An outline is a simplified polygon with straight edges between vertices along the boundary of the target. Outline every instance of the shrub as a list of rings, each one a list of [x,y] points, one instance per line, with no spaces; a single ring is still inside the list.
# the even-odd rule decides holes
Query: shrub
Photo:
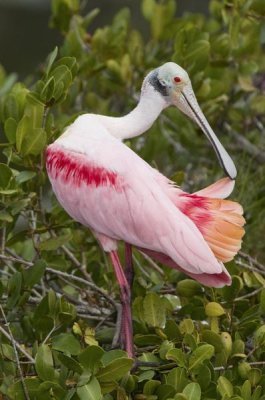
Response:
[[[122,9],[114,18],[111,24],[89,32],[89,25],[97,17],[98,9],[92,10],[86,15],[81,14],[79,0],[52,0],[51,25],[61,31],[64,39],[61,47],[53,50],[39,69],[26,82],[17,82],[15,77],[0,70],[0,117],[5,139],[1,145],[3,156],[0,166],[1,224],[1,329],[0,361],[1,379],[0,394],[8,399],[63,399],[208,400],[212,399],[257,400],[265,399],[264,355],[265,351],[265,266],[255,258],[264,256],[265,178],[264,127],[265,91],[264,20],[264,0],[211,0],[208,15],[186,14],[179,18],[175,17],[176,1],[142,0],[141,9],[149,29],[149,39],[144,39],[140,32],[131,26],[129,9]],[[133,291],[134,338],[139,360],[151,363],[130,372],[133,363],[122,350],[111,349],[119,301],[118,288],[108,262],[88,230],[73,221],[57,203],[52,193],[45,170],[44,153],[46,145],[56,139],[68,124],[81,113],[88,112],[117,115],[125,114],[136,105],[142,79],[147,71],[169,60],[176,62],[188,70],[200,104],[236,162],[239,173],[235,197],[243,203],[248,224],[244,251],[228,267],[233,277],[232,286],[213,290],[188,279],[181,273],[157,266],[138,253],[133,254],[136,273]],[[220,169],[212,152],[194,124],[174,109],[167,109],[146,136],[128,142],[140,155],[187,189],[195,190],[219,177]]]

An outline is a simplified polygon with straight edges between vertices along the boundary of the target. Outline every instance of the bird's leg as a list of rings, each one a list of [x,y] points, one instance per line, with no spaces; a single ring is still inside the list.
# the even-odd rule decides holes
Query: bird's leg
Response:
[[[122,316],[121,337],[122,341],[125,348],[127,352],[129,357],[134,358],[133,341],[132,320],[130,299],[131,300],[130,286],[127,280],[119,259],[117,251],[111,251],[110,254],[111,261],[120,287],[120,291],[122,308]]]
[[[132,256],[132,247],[130,244],[126,243],[125,244],[125,274],[126,278],[131,290],[132,290],[133,281],[134,277],[133,263]]]
[[[129,243],[125,243],[125,276],[127,280],[130,290],[130,296],[129,300],[130,304],[130,309],[132,306],[132,297],[131,299],[132,288],[134,276],[133,264],[132,253],[132,247]],[[124,315],[124,308],[122,311],[121,321],[122,327],[126,322],[126,315]],[[120,335],[120,339],[121,343],[123,339],[122,335]],[[122,328],[120,332],[121,334],[122,332]]]

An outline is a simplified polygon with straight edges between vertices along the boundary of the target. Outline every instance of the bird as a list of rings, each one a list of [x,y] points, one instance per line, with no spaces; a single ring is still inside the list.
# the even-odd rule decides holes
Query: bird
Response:
[[[240,249],[244,230],[243,226],[245,222],[241,205],[236,202],[225,199],[233,190],[237,173],[235,165],[211,128],[197,102],[188,73],[176,63],[168,62],[146,74],[143,81],[139,102],[131,112],[121,117],[117,117],[86,113],[78,116],[46,150],[46,168],[52,188],[60,204],[74,220],[89,228],[103,249],[108,254],[119,285],[122,309],[122,319],[120,335],[120,345],[127,351],[128,357],[134,358],[134,351],[131,306],[131,289],[133,278],[132,246],[155,260],[182,272],[203,284],[214,287],[220,287],[231,284],[231,277],[223,263],[233,259]],[[123,141],[140,135],[148,130],[163,110],[170,106],[175,106],[195,122],[207,136],[215,151],[226,176],[215,183],[193,194],[184,191],[168,178],[151,166],[126,145]],[[121,240],[125,243],[125,267],[122,267],[118,252],[118,244]]]

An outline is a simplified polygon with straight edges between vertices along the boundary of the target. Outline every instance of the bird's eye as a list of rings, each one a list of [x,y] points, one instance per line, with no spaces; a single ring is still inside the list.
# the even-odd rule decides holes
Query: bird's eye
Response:
[[[179,77],[174,77],[174,81],[177,83],[180,83],[181,82],[181,78]]]

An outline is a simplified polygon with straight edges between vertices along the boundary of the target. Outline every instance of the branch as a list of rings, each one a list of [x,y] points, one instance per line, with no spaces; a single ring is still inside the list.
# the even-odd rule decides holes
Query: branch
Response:
[[[145,258],[153,269],[161,275],[164,276],[165,274],[163,270],[159,267],[157,263],[153,261],[153,259],[141,251],[139,251],[141,255]]]
[[[263,271],[265,271],[265,266],[249,255],[242,251],[239,251],[239,255],[244,258],[248,260],[251,264],[255,265],[255,266]]]
[[[265,161],[265,153],[259,150],[260,149],[253,144],[247,139],[243,136],[233,130],[229,124],[225,122],[224,127],[229,134],[236,140],[240,148],[244,150],[249,154],[255,158],[259,163],[264,163]]]
[[[29,363],[35,364],[35,360],[32,358],[30,354],[26,352],[14,338],[0,325],[0,332],[12,343],[14,343],[15,347],[31,362]],[[0,308],[2,312],[2,307],[0,304]]]
[[[256,272],[260,274],[260,275],[264,275],[265,277],[265,270],[263,271],[250,265],[245,263],[241,260],[240,259],[236,259],[235,262],[238,265],[253,272]]]
[[[48,267],[47,269],[46,267],[46,272],[50,272],[56,275],[71,279],[90,287],[99,293],[104,297],[117,309],[117,305],[111,296],[108,295],[105,291],[100,288],[95,284],[89,281],[74,275]],[[0,254],[0,258],[10,261],[14,262],[18,262],[23,264],[29,267],[33,266],[34,264],[25,260],[18,256],[14,257],[15,256],[8,256]]]
[[[3,260],[11,261],[16,263],[18,263],[16,262],[21,263],[29,267],[33,266],[33,263],[25,260],[19,257],[20,256],[13,257],[15,256],[8,256],[1,254],[0,255],[0,259],[5,259]],[[7,252],[9,252],[8,250],[7,248]]]
[[[228,366],[225,367],[225,366],[214,367],[214,371],[226,371],[228,369],[232,369],[236,366],[232,365],[228,365]],[[261,365],[263,366],[265,365],[265,361],[258,361],[256,362],[249,362],[248,364],[251,366],[257,366]]]
[[[60,276],[77,281],[78,282],[88,286],[93,289],[99,293],[104,297],[116,308],[116,304],[112,297],[110,296],[103,290],[93,283],[88,281],[84,279],[68,273],[53,269],[48,267],[47,269],[46,267],[46,272],[50,272],[56,275]]]
[[[257,289],[253,291],[252,292],[242,296],[238,297],[233,300],[235,302],[251,297],[257,294],[265,288],[262,286]]]
[[[30,399],[27,387],[25,383],[23,374],[19,359],[18,353],[17,350],[18,349],[33,363],[35,363],[35,360],[17,343],[14,338],[11,331],[10,327],[3,309],[1,305],[0,304],[0,309],[2,314],[9,333],[7,333],[0,325],[0,331],[11,341],[13,348],[15,356],[17,367],[19,371],[20,376],[23,389],[26,400],[30,400]]]

